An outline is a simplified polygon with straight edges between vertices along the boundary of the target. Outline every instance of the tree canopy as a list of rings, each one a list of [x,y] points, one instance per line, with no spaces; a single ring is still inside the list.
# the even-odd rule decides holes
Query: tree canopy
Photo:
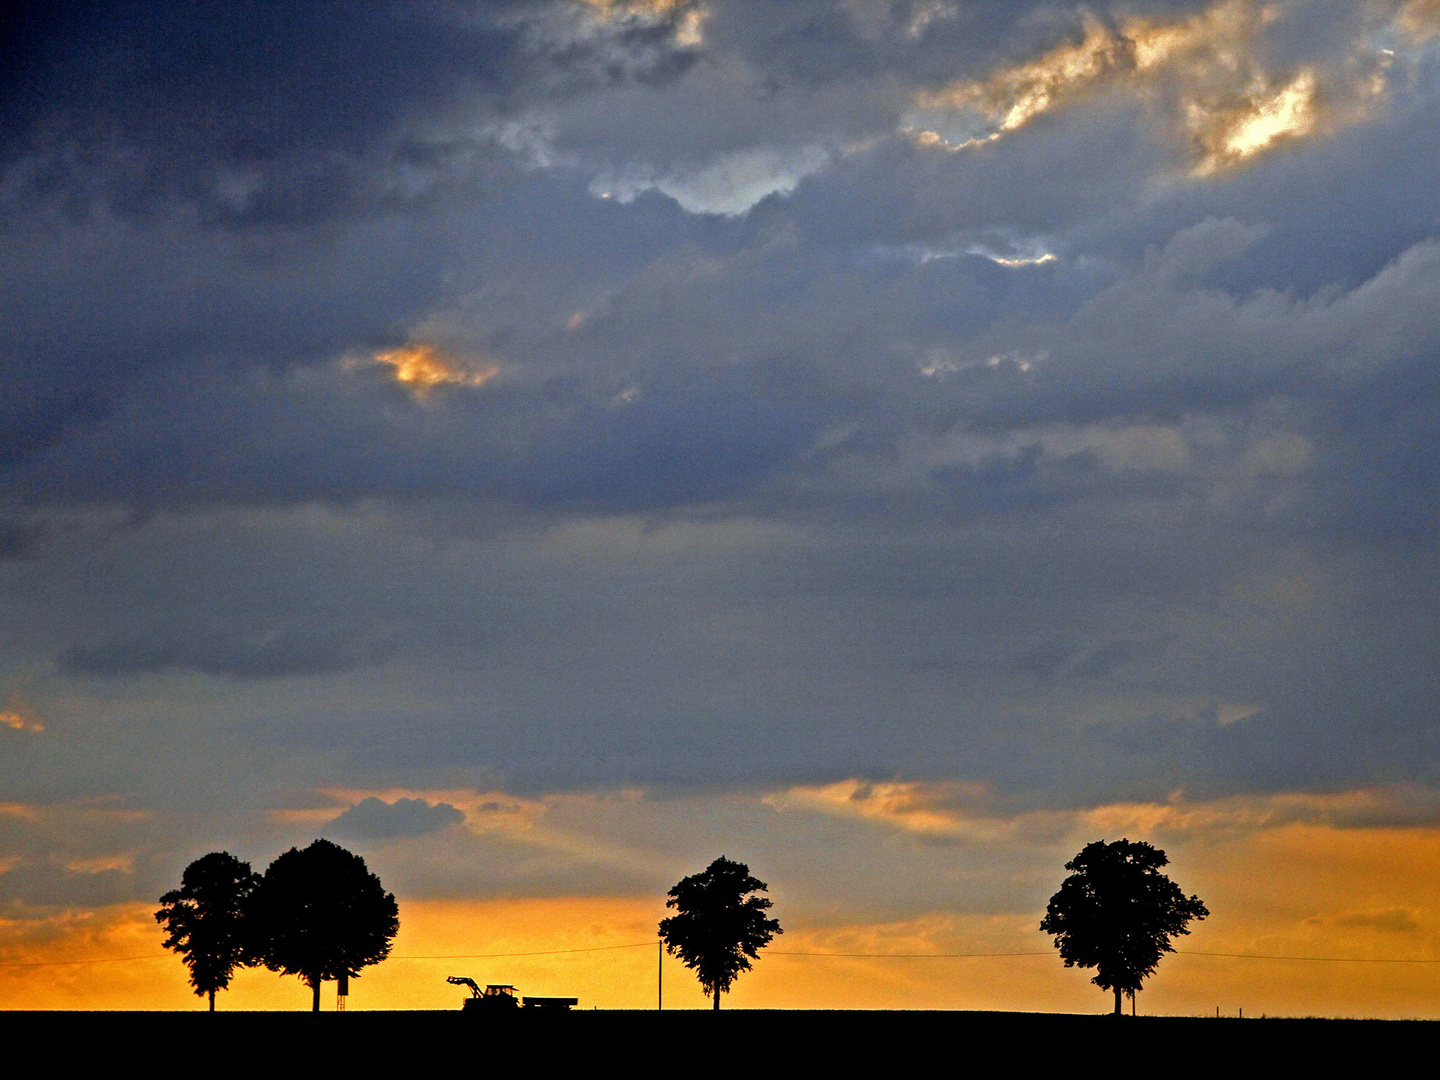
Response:
[[[1208,917],[1209,911],[1197,896],[1188,896],[1159,869],[1169,864],[1165,852],[1145,843],[1123,839],[1110,843],[1095,840],[1064,866],[1071,874],[1051,898],[1039,929],[1055,936],[1055,944],[1067,967],[1098,968],[1092,982],[1115,993],[1115,1014],[1121,1014],[1122,993],[1134,994],[1155,970],[1163,954],[1175,951],[1170,943],[1172,936],[1188,934],[1188,923]]]
[[[739,973],[750,970],[759,950],[769,944],[774,936],[783,932],[778,921],[764,914],[773,905],[770,899],[755,894],[767,891],[767,885],[751,876],[747,865],[720,857],[702,872],[684,878],[668,892],[667,906],[677,913],[660,921],[659,934],[670,954],[677,955],[695,973],[708,994],[713,997],[713,1008],[720,1008],[720,994],[728,991]]]
[[[348,980],[364,967],[386,959],[399,926],[397,902],[360,857],[327,840],[319,839],[303,850],[292,848],[272,861],[255,893],[251,907],[257,937],[262,943],[260,960],[271,970],[300,976],[313,990],[313,1010],[319,1010],[320,986],[324,980],[339,980],[342,994],[348,992]]]
[[[163,945],[181,955],[190,972],[190,983],[198,996],[208,996],[210,1012],[215,1010],[215,991],[226,989],[236,968],[253,962],[253,944],[246,915],[247,904],[260,879],[249,864],[226,852],[212,852],[191,863],[183,872],[181,887],[163,894],[155,918],[168,932]]]

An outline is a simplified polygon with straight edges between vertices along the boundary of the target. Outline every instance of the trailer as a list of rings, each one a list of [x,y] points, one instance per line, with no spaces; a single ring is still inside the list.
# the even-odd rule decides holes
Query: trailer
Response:
[[[521,998],[513,984],[489,984],[482,990],[474,980],[464,976],[449,976],[446,981],[453,985],[468,987],[472,994],[462,1002],[462,1011],[476,1013],[503,1014],[523,1008],[550,1011],[567,1011],[578,1003],[578,998],[572,997],[529,996]]]

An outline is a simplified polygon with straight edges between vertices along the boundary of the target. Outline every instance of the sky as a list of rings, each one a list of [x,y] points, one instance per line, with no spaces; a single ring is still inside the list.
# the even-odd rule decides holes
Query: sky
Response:
[[[152,918],[159,897],[200,854],[227,849],[255,866],[323,835],[361,854],[401,901],[396,956],[352,984],[351,1007],[455,1007],[452,973],[606,1007],[654,1003],[655,930],[669,885],[725,854],[767,882],[785,933],[729,996],[733,1006],[1108,1009],[1109,998],[1060,962],[1037,925],[1070,857],[1092,839],[1144,839],[1168,851],[1173,878],[1212,911],[1138,996],[1141,1012],[1440,1016],[1440,184],[1440,4],[1433,0],[540,0],[198,5],[139,1],[19,5],[0,18],[0,974],[0,1007],[200,1008]],[[299,981],[255,970],[238,977],[221,1008],[308,1007]],[[703,1006],[693,978],[669,959],[666,1005]],[[1008,954],[924,960],[814,953]]]

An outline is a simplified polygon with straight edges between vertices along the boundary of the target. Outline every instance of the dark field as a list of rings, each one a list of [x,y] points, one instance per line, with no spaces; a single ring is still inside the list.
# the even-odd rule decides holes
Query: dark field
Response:
[[[588,1011],[475,1018],[456,1012],[261,1013],[15,1012],[0,1014],[0,1033],[12,1047],[28,1043],[64,1047],[80,1057],[201,1061],[219,1055],[218,1073],[256,1047],[294,1062],[323,1060],[372,1070],[394,1064],[463,1062],[482,1071],[500,1065],[508,1075],[551,1075],[555,1068],[583,1069],[604,1062],[643,1076],[663,1072],[751,1077],[778,1067],[817,1066],[864,1069],[881,1063],[924,1068],[942,1062],[948,1072],[1064,1062],[1085,1071],[1147,1071],[1163,1062],[1167,1075],[1189,1075],[1189,1066],[1220,1070],[1233,1066],[1321,1061],[1336,1053],[1382,1066],[1397,1050],[1431,1048],[1440,1037],[1438,1021],[1201,1018],[970,1012],[868,1011]]]

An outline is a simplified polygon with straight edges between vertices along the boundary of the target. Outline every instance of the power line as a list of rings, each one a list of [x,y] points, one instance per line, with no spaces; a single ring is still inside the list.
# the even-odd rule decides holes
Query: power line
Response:
[[[142,956],[102,958],[60,961],[26,962],[0,962],[0,967],[9,968],[25,968],[55,966],[63,966],[144,961],[164,959],[171,959],[170,954],[153,954]]]
[[[774,950],[766,953],[771,956],[914,959],[967,958],[1002,958],[1032,956],[1051,956],[1056,954],[1052,951],[965,953],[861,953],[791,952]],[[1188,950],[1175,950],[1175,954],[1197,956],[1286,961],[1395,964],[1438,964],[1440,959],[1404,959],[1304,956],[1265,954],[1250,954]]]
[[[1052,951],[1034,952],[970,953],[857,953],[789,951],[776,951],[767,951],[767,956],[860,958],[931,959],[1034,956],[1053,955]]]
[[[1192,950],[1176,950],[1176,955],[1184,955],[1252,959],[1346,963],[1409,964],[1440,964],[1440,959],[1408,959],[1296,956],[1261,954],[1246,954],[1196,951]]]

